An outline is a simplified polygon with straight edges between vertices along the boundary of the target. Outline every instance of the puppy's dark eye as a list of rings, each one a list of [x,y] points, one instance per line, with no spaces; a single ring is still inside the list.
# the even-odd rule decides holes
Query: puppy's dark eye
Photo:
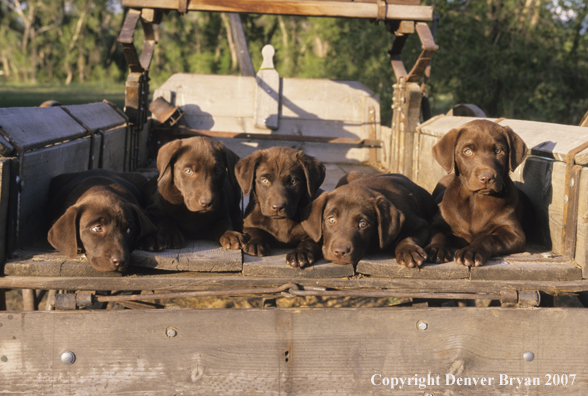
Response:
[[[266,184],[267,185],[269,184],[269,180],[267,178],[263,177],[260,180],[262,184]]]
[[[327,217],[327,222],[330,224],[334,224],[336,223],[336,219],[333,217],[329,217],[328,219]]]
[[[468,148],[464,150],[463,153],[468,156],[472,155],[473,153],[471,149]]]
[[[94,232],[102,232],[103,230],[103,229],[101,225],[96,225],[90,229]]]
[[[358,225],[360,229],[361,228],[362,229],[367,227],[368,225],[368,223],[367,222],[362,220],[363,221],[360,221]]]
[[[298,180],[294,178],[292,178],[289,180],[289,184],[293,186],[297,184],[298,184]]]
[[[224,169],[219,167],[218,166],[215,170],[215,174],[217,175],[221,175],[224,171]]]
[[[194,174],[193,173],[192,169],[187,168],[184,170],[185,174],[190,175],[190,176]]]
[[[496,148],[495,150],[495,154],[498,155],[503,153],[503,150],[499,148]]]

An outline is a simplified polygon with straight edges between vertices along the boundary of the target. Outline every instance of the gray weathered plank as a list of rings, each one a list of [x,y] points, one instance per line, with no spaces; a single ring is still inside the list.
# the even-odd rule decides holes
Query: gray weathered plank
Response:
[[[151,252],[140,250],[135,250],[132,254],[132,258],[131,265],[141,267],[175,271],[216,272],[233,272],[242,270],[242,250],[227,250],[223,248],[215,241],[203,240],[197,241],[187,241],[185,247],[181,249],[167,249],[161,252]]]
[[[13,258],[6,263],[4,267],[4,275],[11,276],[55,277],[120,277],[122,273],[112,272],[102,272],[98,271],[92,267],[84,255],[77,255],[73,260],[57,252],[41,250],[30,249],[15,251],[12,255]]]
[[[71,112],[74,117],[78,118],[81,122],[92,130],[95,131],[99,129],[106,130],[125,124],[126,121],[123,116],[111,107],[108,103],[102,102],[97,102],[99,103],[63,106]]]
[[[573,263],[557,263],[553,264],[547,263],[539,263],[515,261],[497,260],[491,260],[480,267],[471,267],[471,280],[525,280],[548,281],[565,281],[578,280],[582,279],[582,271],[578,266]]]
[[[588,168],[583,168],[580,177],[579,204],[578,209],[576,247],[575,260],[582,269],[584,278],[588,278],[588,199],[585,198],[588,197]]]
[[[43,147],[47,145],[57,143],[69,139],[73,139],[81,137],[86,134],[86,130],[62,109],[58,107],[47,107],[43,108],[35,107],[13,107],[9,108],[0,108],[0,114],[1,126],[9,135],[15,143],[27,150]]]
[[[410,268],[397,264],[396,259],[392,259],[389,255],[380,254],[362,258],[357,265],[357,272],[362,274],[395,278],[409,278],[432,279],[465,279],[469,278],[469,268],[454,262],[441,264],[433,264],[427,263],[418,268]]]
[[[339,309],[153,310],[50,312],[0,313],[0,321],[4,337],[0,338],[3,380],[0,384],[0,392],[54,395],[139,394],[244,395],[324,395],[413,395],[425,392],[442,395],[584,395],[588,389],[588,371],[585,364],[588,347],[586,343],[571,342],[588,327],[588,311],[576,309],[532,309],[474,308],[404,309],[390,308],[368,309],[340,308]],[[429,376],[440,380],[423,388],[415,384],[401,386],[380,385],[384,378],[425,378]],[[493,378],[491,385],[451,385],[446,375],[462,378]],[[538,379],[539,385],[500,384],[500,376]],[[568,386],[547,385],[548,375],[567,375]],[[60,357],[64,351],[72,351],[77,358],[72,365],[61,364]],[[522,355],[528,351],[534,354],[533,361],[525,361]],[[169,326],[176,330],[176,337],[166,336]],[[419,322],[427,322],[426,331],[418,330]],[[573,386],[570,374],[575,374]]]
[[[293,249],[272,249],[272,254],[269,256],[260,257],[244,255],[243,272],[243,276],[262,277],[282,277],[286,280],[294,277],[299,278],[335,278],[353,276],[354,270],[352,265],[340,265],[331,263],[324,260],[320,260],[311,266],[307,267],[303,269],[290,267],[286,262],[286,254]]]

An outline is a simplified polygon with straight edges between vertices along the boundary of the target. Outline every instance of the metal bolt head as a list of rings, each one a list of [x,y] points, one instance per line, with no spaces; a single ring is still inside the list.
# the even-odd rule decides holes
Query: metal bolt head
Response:
[[[428,324],[427,323],[423,321],[419,321],[417,324],[417,326],[420,331],[424,331],[427,330],[428,326]]]
[[[62,353],[60,359],[63,364],[70,365],[74,363],[76,359],[76,357],[74,353],[70,351],[66,351]]]
[[[8,360],[6,356],[2,356],[0,359],[2,362],[7,362],[7,360]]]
[[[523,355],[524,360],[530,362],[534,360],[534,354],[531,352],[525,352]]]
[[[429,392],[427,392],[427,394],[426,392],[424,396],[434,396],[434,394]]]
[[[176,331],[178,330],[173,327],[168,327],[166,330],[166,335],[171,338],[176,337],[178,332]]]

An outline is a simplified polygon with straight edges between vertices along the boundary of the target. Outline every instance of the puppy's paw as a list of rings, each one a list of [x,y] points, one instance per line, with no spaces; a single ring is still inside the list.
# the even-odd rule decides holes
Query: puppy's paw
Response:
[[[227,230],[219,239],[219,242],[221,246],[228,250],[234,250],[241,249],[248,239],[249,239],[247,235],[236,231]]]
[[[137,243],[137,248],[142,250],[154,252],[158,252],[164,249],[160,246],[158,242],[157,234],[152,234],[144,237]]]
[[[254,256],[258,256],[260,257],[268,255],[270,253],[270,249],[268,245],[262,241],[252,239],[242,245],[243,252],[249,255]]]
[[[185,242],[184,236],[181,231],[171,228],[166,229],[159,229],[157,237],[159,246],[163,249],[180,249],[184,246]]]
[[[481,266],[487,261],[489,257],[484,251],[469,246],[467,247],[456,251],[454,256],[454,260],[458,263],[469,267],[474,266]]]
[[[297,249],[291,252],[286,255],[286,261],[289,266],[296,268],[303,268],[313,264],[317,259],[312,251],[300,249]]]
[[[405,266],[411,268],[417,267],[423,264],[427,258],[427,254],[424,249],[414,244],[407,244],[397,247],[395,252],[397,263]]]
[[[449,262],[453,260],[452,252],[450,247],[439,244],[430,244],[424,248],[427,255],[427,262],[436,263],[442,263]]]

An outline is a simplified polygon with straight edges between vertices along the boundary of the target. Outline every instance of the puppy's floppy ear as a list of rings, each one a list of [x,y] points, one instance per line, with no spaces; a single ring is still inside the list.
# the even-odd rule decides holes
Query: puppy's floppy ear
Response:
[[[448,174],[454,170],[455,154],[455,145],[459,136],[461,132],[461,129],[454,128],[442,137],[434,146],[432,150],[433,156],[435,159],[443,168]]]
[[[64,214],[54,223],[48,233],[48,240],[51,245],[61,253],[70,258],[74,258],[77,254],[78,244],[79,215],[82,211],[82,207],[75,205],[68,208]]]
[[[298,151],[296,155],[297,160],[303,168],[307,182],[307,187],[310,198],[314,197],[317,191],[322,184],[324,180],[325,176],[325,166],[319,161],[315,158],[306,154],[302,151]]]
[[[261,150],[259,150],[246,157],[238,161],[235,166],[234,171],[236,179],[242,190],[244,195],[249,195],[252,189],[255,172],[257,167],[262,159],[263,153]]]
[[[319,242],[322,237],[322,224],[323,212],[327,202],[329,193],[324,192],[304,208],[302,215],[302,220],[301,224],[303,228],[312,240]]]
[[[235,173],[235,167],[240,158],[236,153],[229,149],[225,145],[224,150],[226,167],[231,184],[235,187],[236,190],[240,190],[239,182],[237,180]],[[240,191],[239,191],[238,195],[240,195]]]
[[[523,140],[508,126],[504,126],[503,128],[507,137],[509,146],[509,166],[511,171],[513,171],[523,162],[527,155],[527,147]]]
[[[378,225],[379,243],[380,248],[383,249],[396,239],[401,229],[405,219],[404,214],[400,211],[387,199],[381,194],[377,193],[374,199],[374,206],[377,216]]]
[[[158,183],[158,190],[165,200],[176,205],[183,203],[183,198],[180,192],[174,184],[174,172],[173,167],[182,145],[182,140],[175,140],[166,144],[159,149],[157,157],[157,167],[159,172]]]

